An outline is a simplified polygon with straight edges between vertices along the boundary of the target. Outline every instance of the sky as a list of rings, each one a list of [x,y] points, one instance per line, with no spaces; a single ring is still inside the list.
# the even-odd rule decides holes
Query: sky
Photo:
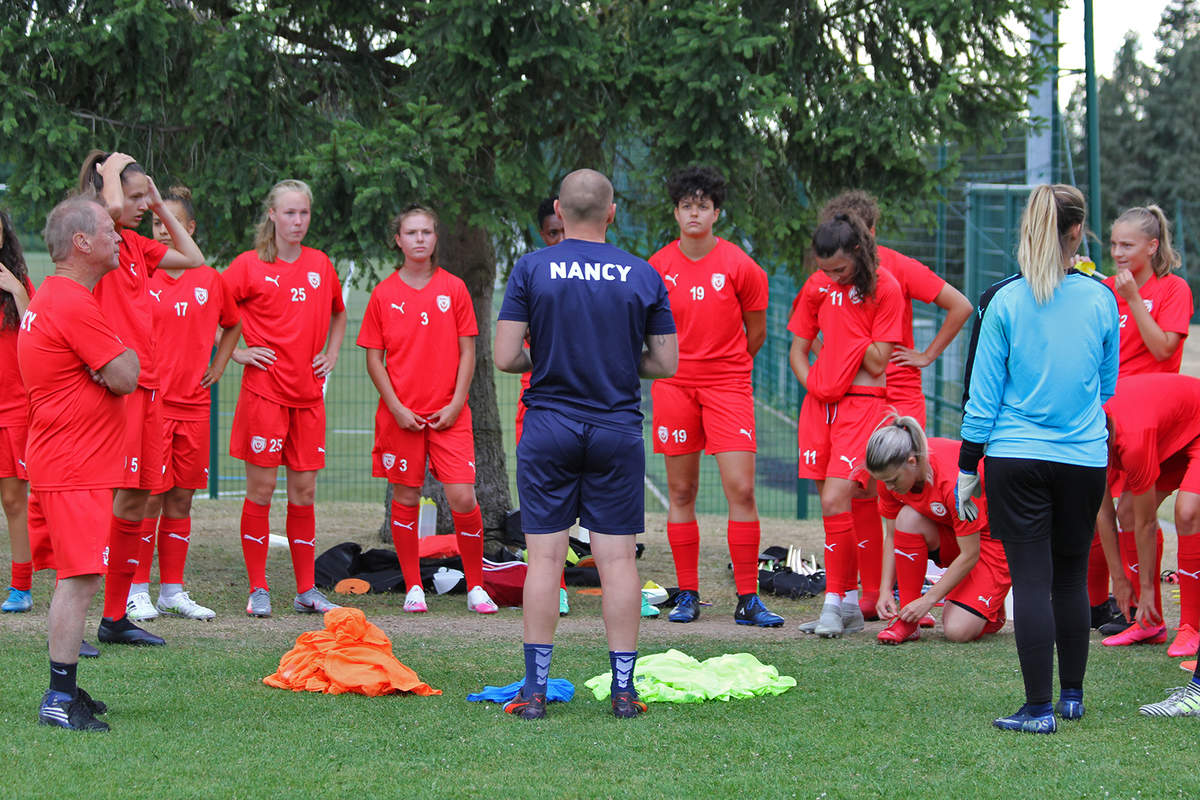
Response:
[[[1115,58],[1127,31],[1132,30],[1139,34],[1142,60],[1151,64],[1156,48],[1154,34],[1168,0],[1093,0],[1096,71],[1098,75],[1111,75]],[[1084,31],[1084,0],[1070,0],[1059,16],[1059,38],[1062,46],[1059,57],[1060,75],[1059,92],[1060,102],[1065,105],[1076,85],[1082,83],[1085,60]],[[1078,74],[1063,74],[1072,69],[1079,70]]]

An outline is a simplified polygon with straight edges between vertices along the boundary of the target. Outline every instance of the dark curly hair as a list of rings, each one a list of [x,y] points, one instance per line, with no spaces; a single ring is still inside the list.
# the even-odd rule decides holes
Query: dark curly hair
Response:
[[[677,206],[683,199],[695,197],[707,198],[712,201],[714,208],[719,209],[723,206],[727,193],[727,182],[720,172],[709,166],[689,166],[674,173],[668,178],[667,190],[673,204]]]
[[[0,210],[0,236],[3,240],[0,244],[0,262],[22,283],[27,287],[30,285],[27,266],[23,254],[23,248],[15,233],[10,215],[6,211]],[[0,291],[0,313],[2,317],[0,324],[5,329],[17,330],[20,320],[15,301],[10,293]]]
[[[834,218],[839,214],[854,214],[860,217],[868,229],[877,227],[880,214],[878,203],[875,197],[864,190],[853,189],[843,191],[827,202],[820,212],[819,219],[823,222]]]
[[[821,223],[814,232],[812,239],[812,249],[816,256],[829,259],[841,251],[851,256],[855,264],[852,283],[861,297],[865,299],[874,295],[878,262],[875,242],[863,220],[855,214],[843,213]]]

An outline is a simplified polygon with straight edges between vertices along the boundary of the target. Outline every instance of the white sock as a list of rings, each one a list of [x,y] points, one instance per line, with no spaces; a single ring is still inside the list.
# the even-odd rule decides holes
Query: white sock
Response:
[[[149,583],[132,583],[129,592],[129,597],[139,593],[148,593],[149,587]]]
[[[858,590],[853,590],[848,592],[844,595],[843,602],[858,605]]]
[[[164,583],[160,585],[159,601],[167,600],[174,597],[182,591],[182,584],[172,583]]]
[[[837,593],[827,592],[824,601],[824,605],[832,605],[840,608],[842,601],[841,595]]]

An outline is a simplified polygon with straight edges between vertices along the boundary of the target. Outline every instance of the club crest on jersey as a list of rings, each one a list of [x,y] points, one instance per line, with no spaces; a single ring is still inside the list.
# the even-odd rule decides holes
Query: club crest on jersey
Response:
[[[852,287],[849,292],[848,295],[852,303],[856,304],[860,304],[863,298],[858,288],[856,287]]]
[[[312,288],[319,288],[321,281],[321,277],[319,273],[311,271],[307,273],[308,281]]]
[[[720,291],[724,288],[726,280],[725,274],[721,273],[713,273],[711,277],[711,282],[715,291]]]
[[[254,453],[261,453],[265,450],[266,444],[265,438],[260,436],[253,436],[251,440],[251,448]]]
[[[208,297],[208,292],[205,288],[199,287],[194,287],[194,296],[197,302],[201,305],[206,304]]]
[[[382,454],[382,463],[385,468],[391,470],[395,463],[395,455],[391,453],[386,453],[386,452]]]
[[[439,310],[444,313],[450,309],[451,301],[450,297],[447,295],[437,295],[437,306]]]
[[[935,514],[939,516],[946,516],[947,510],[945,506],[939,502],[934,502],[930,504],[930,510]]]
[[[665,443],[667,442],[669,434],[668,428],[665,426],[659,426],[657,430],[657,434],[660,442]]]
[[[1153,308],[1153,300],[1149,298],[1143,298],[1143,303],[1148,313],[1152,312]]]

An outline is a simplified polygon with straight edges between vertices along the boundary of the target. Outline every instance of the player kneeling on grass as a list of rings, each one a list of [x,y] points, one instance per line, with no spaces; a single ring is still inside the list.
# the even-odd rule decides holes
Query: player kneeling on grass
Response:
[[[375,443],[372,455],[374,477],[385,477],[392,484],[391,531],[407,589],[403,610],[412,613],[427,612],[419,565],[417,520],[427,458],[433,475],[442,482],[451,514],[468,587],[467,608],[484,615],[499,611],[482,586],[483,524],[474,489],[475,461],[471,412],[467,404],[469,388],[475,368],[475,338],[478,332],[472,301],[464,282],[437,264],[438,220],[432,209],[411,204],[392,220],[392,239],[403,258],[395,272],[372,291],[356,343],[365,349],[367,370],[380,395],[375,422]]]
[[[938,438],[928,439],[916,418],[894,415],[872,434],[866,447],[866,468],[880,484],[878,504],[887,523],[878,609],[879,618],[895,620],[876,637],[881,643],[894,645],[919,639],[919,620],[944,598],[942,621],[945,638],[955,642],[969,642],[1000,629],[1005,624],[1004,598],[1012,586],[1002,545],[989,534],[985,500],[972,501],[977,511],[970,520],[959,519],[954,512],[960,442]],[[945,567],[945,572],[925,594],[921,594],[928,558]],[[893,581],[899,587],[899,609],[893,598]],[[894,565],[887,556],[894,551]]]
[[[164,466],[161,485],[155,489],[147,505],[145,533],[157,536],[160,588],[156,604],[151,604],[149,590],[153,556],[140,559],[128,599],[129,617],[135,621],[155,618],[160,614],[208,621],[216,612],[195,602],[184,588],[184,572],[191,536],[191,509],[194,492],[208,485],[211,387],[219,379],[242,333],[238,312],[217,271],[206,266],[189,270],[159,268],[150,279],[149,293],[153,299],[154,325],[159,340],[172,342],[169,358],[165,351],[159,361],[162,399]],[[193,236],[197,222],[189,188],[173,185],[163,197],[163,206]],[[166,246],[172,241],[164,220],[155,215],[152,230],[155,239]],[[212,346],[219,327],[222,331],[215,355]]]

